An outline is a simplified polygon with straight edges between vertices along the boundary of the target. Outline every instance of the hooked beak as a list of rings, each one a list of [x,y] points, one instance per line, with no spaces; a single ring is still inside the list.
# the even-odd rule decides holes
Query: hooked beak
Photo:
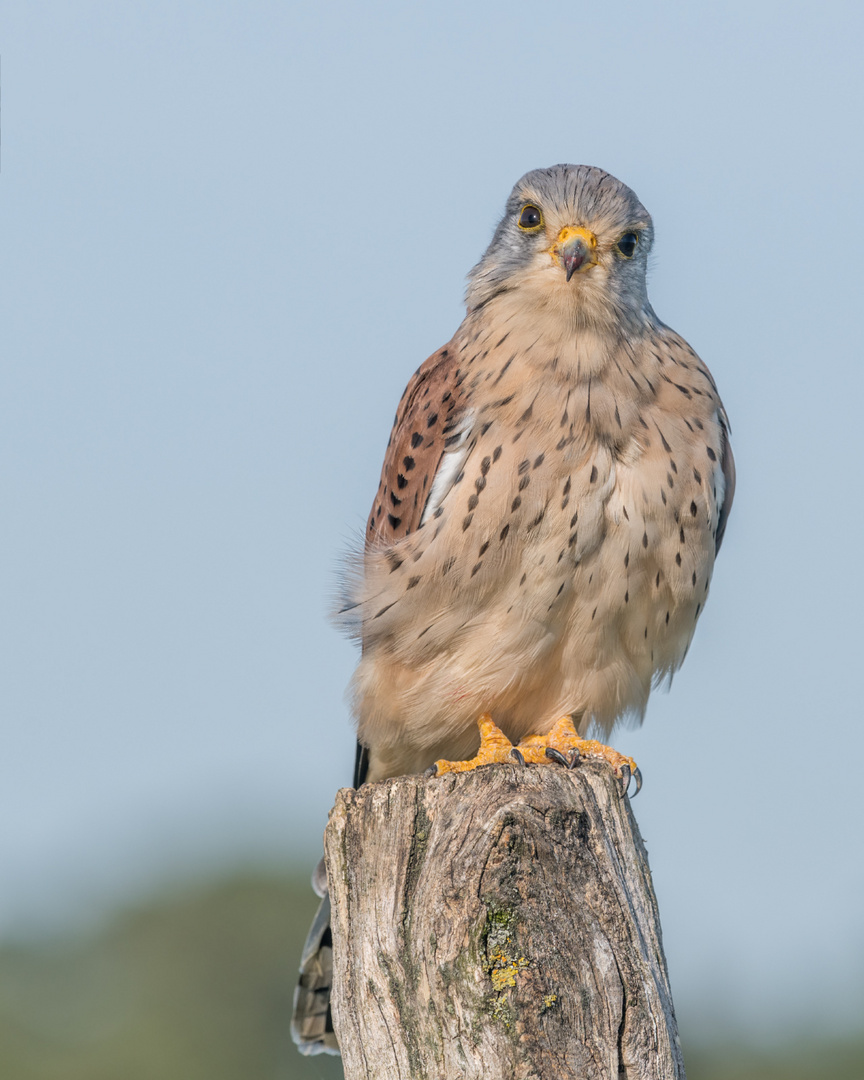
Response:
[[[596,253],[597,239],[594,233],[586,228],[568,226],[563,228],[551,250],[553,257],[561,263],[566,273],[566,280],[569,282],[574,273],[587,271],[598,262]]]

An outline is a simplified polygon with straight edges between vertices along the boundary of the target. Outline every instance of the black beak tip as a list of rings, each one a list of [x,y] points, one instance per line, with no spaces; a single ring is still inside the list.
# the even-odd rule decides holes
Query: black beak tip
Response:
[[[566,281],[569,282],[576,271],[578,271],[585,261],[583,255],[577,255],[565,258]]]

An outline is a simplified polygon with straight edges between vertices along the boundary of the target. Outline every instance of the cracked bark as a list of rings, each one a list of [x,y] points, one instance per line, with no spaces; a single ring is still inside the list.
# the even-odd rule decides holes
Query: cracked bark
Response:
[[[586,763],[575,769],[498,765],[432,779],[408,776],[339,792],[324,838],[333,916],[334,963],[333,1012],[347,1080],[407,1080],[481,1077],[485,1080],[683,1080],[684,1072],[647,856],[629,806],[607,767]]]

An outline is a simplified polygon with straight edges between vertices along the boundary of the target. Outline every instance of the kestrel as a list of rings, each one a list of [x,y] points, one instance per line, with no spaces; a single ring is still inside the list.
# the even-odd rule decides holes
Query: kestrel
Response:
[[[351,690],[358,731],[358,783],[408,773],[461,769],[497,759],[574,762],[580,753],[606,758],[627,784],[635,763],[585,736],[607,735],[622,718],[642,719],[651,687],[672,676],[684,659],[705,601],[732,501],[735,475],[726,414],[709,370],[683,339],[658,319],[647,298],[646,267],[653,240],[652,219],[630,188],[599,168],[559,165],[530,172],[515,185],[489,247],[469,277],[465,318],[453,338],[417,369],[399,404],[365,538],[342,615],[363,646]],[[306,1053],[335,1048],[328,1017],[326,956],[316,949],[314,932],[307,946],[293,1032]]]

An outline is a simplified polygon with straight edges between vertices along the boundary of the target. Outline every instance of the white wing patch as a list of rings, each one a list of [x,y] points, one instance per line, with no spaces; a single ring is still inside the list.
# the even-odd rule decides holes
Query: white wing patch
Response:
[[[449,437],[455,440],[443,453],[433,480],[429,496],[420,521],[421,527],[439,509],[453,485],[456,478],[462,470],[474,444],[473,434],[475,414],[469,409]]]

